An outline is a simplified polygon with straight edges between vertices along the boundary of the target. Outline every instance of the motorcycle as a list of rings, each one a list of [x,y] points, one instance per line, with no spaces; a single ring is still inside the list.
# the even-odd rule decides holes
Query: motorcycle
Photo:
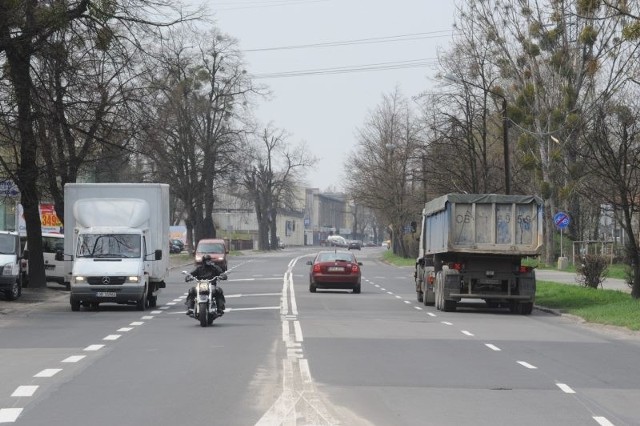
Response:
[[[199,280],[186,271],[181,271],[186,277],[186,282],[196,280],[196,286],[195,284],[196,293],[194,311],[193,317],[200,321],[200,326],[205,327],[211,325],[216,318],[220,316],[217,312],[217,305],[214,295],[217,288],[217,280],[227,280],[227,274],[222,274],[211,279],[205,279]]]

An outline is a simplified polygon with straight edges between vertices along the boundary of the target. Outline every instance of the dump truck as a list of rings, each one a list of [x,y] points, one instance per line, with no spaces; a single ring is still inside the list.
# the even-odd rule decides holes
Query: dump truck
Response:
[[[488,194],[447,194],[427,202],[422,212],[422,224],[419,235],[419,253],[416,260],[414,277],[418,301],[444,311],[455,311],[458,304],[465,299],[483,300],[488,307],[508,307],[512,313],[527,315],[531,313],[535,302],[536,283],[535,270],[522,264],[523,258],[540,256],[543,238],[543,201],[536,196]]]
[[[139,311],[156,305],[158,291],[166,286],[165,281],[169,268],[169,185],[154,183],[71,183],[64,186],[65,209],[64,218],[64,252],[57,253],[57,259],[65,261],[65,283],[70,289],[70,302],[72,311],[78,311],[81,305],[96,307],[102,303],[135,304]]]

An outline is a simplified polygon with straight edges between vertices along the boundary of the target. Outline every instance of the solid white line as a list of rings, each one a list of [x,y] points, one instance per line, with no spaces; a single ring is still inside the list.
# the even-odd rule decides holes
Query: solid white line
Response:
[[[564,392],[570,394],[574,394],[575,392],[572,388],[567,385],[563,383],[556,383],[557,386]]]
[[[122,336],[120,335],[109,335],[105,337],[104,336],[103,340],[112,341],[119,339]]]
[[[257,293],[255,294],[237,294],[225,295],[225,298],[238,298],[243,297],[272,296],[279,296],[283,293]]]
[[[312,382],[309,365],[307,359],[303,358],[299,360],[300,374],[301,374],[302,382],[306,384]]]
[[[423,308],[418,306],[413,307],[417,310],[423,310]]]
[[[33,396],[33,395],[38,388],[39,386],[35,385],[33,386],[20,386],[13,392],[11,396],[14,397],[29,397]]]
[[[486,346],[490,349],[496,351],[501,351],[501,349],[496,346],[492,344],[485,344],[485,346]]]
[[[600,416],[594,416],[593,419],[602,426],[615,426],[609,420],[604,417]]]
[[[517,361],[518,363],[526,368],[531,369],[536,369],[538,368],[526,362],[522,361]]]
[[[441,321],[442,324],[452,326],[450,325],[454,325],[450,322],[444,321]]]
[[[48,378],[52,377],[59,372],[63,370],[61,369],[46,369],[41,371],[32,377],[41,378]]]
[[[464,330],[462,330],[462,333],[468,336],[474,336],[471,332]]]
[[[84,347],[84,351],[97,351],[103,348],[106,345],[98,344],[93,344],[95,345],[91,345],[85,348]]]
[[[134,328],[132,327],[123,327],[117,330],[119,332],[127,332],[132,330]]]
[[[144,322],[140,321],[136,321],[129,324],[132,326],[139,326],[144,324]]]
[[[233,311],[242,311],[263,310],[278,310],[282,307],[278,306],[269,306],[267,307],[263,307],[243,308],[226,308],[224,313],[228,312]]]
[[[74,363],[78,362],[87,356],[83,355],[77,355],[75,356],[71,356],[61,361],[61,362],[66,363]]]
[[[283,342],[287,343],[289,341],[290,337],[290,328],[289,321],[285,320],[283,320],[282,323],[282,336]]]
[[[23,408],[3,408],[1,409],[0,410],[0,423],[10,423],[15,422],[23,410]]]
[[[437,315],[433,313],[429,312],[427,314],[432,317],[436,317]]]
[[[295,322],[294,320],[294,326],[295,338],[296,342],[303,342],[303,336],[301,327],[300,322],[296,320]]]
[[[291,307],[291,311],[293,315],[298,315],[297,302],[296,302],[294,286],[293,285],[293,280],[291,276],[291,273],[289,271],[289,281],[290,289]]]

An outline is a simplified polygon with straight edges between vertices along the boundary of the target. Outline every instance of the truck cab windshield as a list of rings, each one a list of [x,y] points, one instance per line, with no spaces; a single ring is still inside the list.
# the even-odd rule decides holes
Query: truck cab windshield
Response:
[[[16,253],[16,237],[12,235],[8,235],[2,234],[0,237],[0,254],[12,254]]]
[[[77,257],[92,258],[139,258],[141,255],[141,239],[140,235],[130,234],[103,234],[99,235],[93,234],[80,234],[78,242]]]

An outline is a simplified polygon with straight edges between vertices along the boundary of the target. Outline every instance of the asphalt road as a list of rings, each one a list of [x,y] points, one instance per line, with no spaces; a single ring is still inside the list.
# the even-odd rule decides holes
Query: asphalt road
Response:
[[[103,305],[96,311],[71,312],[66,291],[53,288],[38,293],[43,300],[19,303],[0,301],[0,423],[23,425],[171,425],[175,424],[274,425],[633,425],[640,424],[640,382],[636,375],[640,341],[631,334],[599,332],[567,318],[536,310],[529,316],[510,315],[507,310],[489,310],[472,304],[448,314],[416,303],[410,268],[393,267],[379,261],[380,249],[370,248],[355,253],[363,263],[362,294],[321,290],[309,294],[306,261],[314,250],[289,248],[274,254],[247,254],[230,258],[230,279],[224,283],[228,312],[206,329],[184,314],[183,300],[188,286],[174,269],[155,309],[139,313],[133,306]]]

